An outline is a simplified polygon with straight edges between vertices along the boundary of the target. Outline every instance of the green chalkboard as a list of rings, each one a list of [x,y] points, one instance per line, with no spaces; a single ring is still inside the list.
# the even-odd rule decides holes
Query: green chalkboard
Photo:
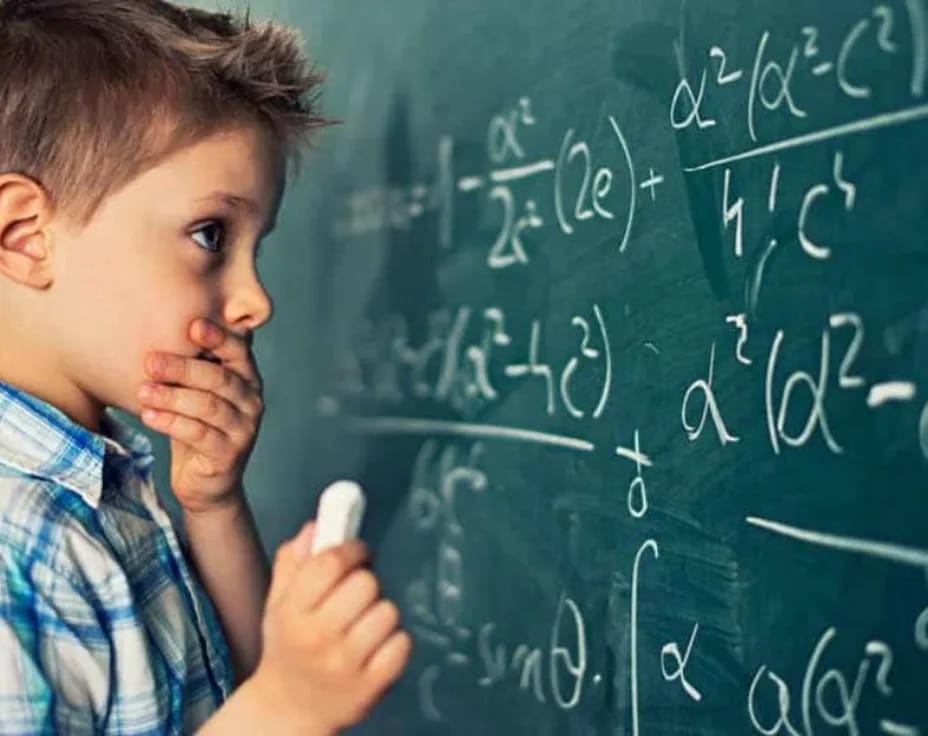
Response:
[[[252,2],[253,12],[297,24],[329,80],[325,109],[345,122],[325,133],[287,197],[261,266],[277,315],[255,340],[269,407],[246,482],[270,550],[314,513],[318,491],[336,477],[356,478],[370,494],[364,529],[388,594],[399,602],[417,646],[408,672],[359,734],[850,734],[928,734],[928,0],[511,0],[332,2]]]

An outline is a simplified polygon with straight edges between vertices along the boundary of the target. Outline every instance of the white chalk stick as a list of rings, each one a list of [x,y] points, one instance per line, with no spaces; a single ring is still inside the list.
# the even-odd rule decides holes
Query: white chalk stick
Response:
[[[317,512],[312,554],[316,554],[330,547],[339,545],[346,541],[358,537],[365,507],[365,497],[360,485],[352,481],[341,480],[333,483],[325,489],[320,498]]]

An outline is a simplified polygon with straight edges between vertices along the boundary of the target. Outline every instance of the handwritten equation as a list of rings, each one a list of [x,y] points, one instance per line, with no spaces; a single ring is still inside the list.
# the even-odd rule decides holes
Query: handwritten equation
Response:
[[[431,654],[431,662],[417,676],[416,689],[422,716],[435,723],[445,721],[444,682],[449,675],[469,677],[476,688],[512,687],[537,703],[567,710],[577,707],[587,690],[604,687],[604,675],[591,667],[590,635],[582,607],[564,591],[550,610],[550,635],[543,641],[507,641],[499,636],[496,621],[469,621],[464,602],[470,596],[464,542],[468,531],[459,509],[477,503],[493,504],[494,482],[480,466],[485,444],[446,442],[430,439],[424,443],[416,458],[405,509],[414,530],[435,540],[435,557],[424,559],[405,587],[404,605],[416,636]],[[841,633],[830,625],[811,647],[801,680],[791,682],[768,663],[759,664],[751,679],[744,708],[756,733],[808,736],[819,726],[843,729],[850,734],[867,733],[860,711],[865,702],[870,714],[875,704],[880,714],[877,725],[883,733],[916,736],[921,729],[892,718],[886,711],[895,689],[897,653],[887,640],[875,638],[860,642],[859,659],[849,668],[844,657],[828,657]],[[660,541],[649,537],[638,548],[631,566],[628,620],[629,656],[627,666],[633,733],[640,733],[639,704],[640,681],[639,612],[643,575],[660,561]],[[690,671],[691,660],[698,655],[700,624],[695,620],[679,639],[662,642],[657,655],[662,681],[678,689],[696,705],[703,700],[702,684]],[[844,550],[861,551],[859,542],[790,529],[750,516],[749,525]],[[928,553],[887,547],[862,551],[903,564],[928,566]],[[915,617],[907,634],[911,647],[928,655],[928,610],[927,606]],[[640,467],[629,487],[628,513],[638,520],[647,513]]]
[[[606,123],[611,134],[598,152],[572,128],[565,130],[555,157],[530,157],[526,137],[538,123],[531,98],[522,97],[517,104],[493,117],[487,126],[485,150],[491,170],[459,176],[454,167],[454,139],[447,135],[438,142],[438,171],[434,182],[420,182],[412,185],[355,192],[349,196],[345,213],[336,220],[333,233],[339,239],[392,230],[406,230],[426,215],[438,214],[440,244],[447,249],[453,246],[455,198],[476,195],[498,215],[499,227],[487,248],[486,263],[491,270],[530,265],[532,253],[526,241],[530,234],[554,227],[564,238],[583,235],[583,226],[597,222],[620,223],[615,239],[616,251],[624,252],[630,241],[639,200],[638,189],[645,190],[651,202],[656,201],[656,191],[665,179],[651,168],[647,177],[639,181],[627,139],[615,117],[607,116]],[[545,177],[549,187],[545,201],[523,194],[522,189]]]
[[[620,112],[603,108],[590,137],[569,126],[550,137],[544,109],[533,96],[518,97],[491,114],[482,133],[484,166],[463,170],[451,133],[436,140],[434,173],[411,183],[351,192],[336,218],[332,235],[340,241],[400,231],[433,238],[440,254],[479,246],[488,278],[536,269],[545,249],[607,239],[613,260],[650,245],[635,228],[643,213],[659,218],[673,202],[662,194],[669,186],[717,190],[713,211],[694,214],[717,222],[727,259],[744,273],[743,303],[713,324],[698,363],[686,367],[685,388],[674,398],[676,430],[685,444],[733,458],[758,419],[746,426],[745,412],[727,404],[719,383],[742,375],[762,413],[763,442],[772,459],[819,449],[838,457],[848,452],[851,430],[834,419],[836,408],[896,417],[908,405],[917,419],[905,428],[910,445],[928,462],[928,405],[923,377],[893,367],[900,341],[923,332],[928,316],[884,329],[865,310],[829,304],[826,314],[807,318],[803,331],[760,319],[770,282],[786,252],[823,278],[847,253],[841,232],[865,225],[880,194],[863,174],[850,139],[897,127],[928,123],[928,6],[924,0],[874,3],[834,35],[801,21],[785,32],[761,29],[744,59],[719,42],[689,52],[699,63],[683,65],[661,117],[669,140],[700,143],[681,150],[714,151],[706,160],[683,161],[672,172],[643,157]],[[515,687],[536,702],[567,710],[577,707],[586,690],[607,685],[592,665],[592,638],[580,600],[565,588],[546,613],[551,628],[546,641],[506,640],[496,621],[469,619],[467,533],[458,504],[493,504],[494,481],[481,464],[488,443],[525,443],[608,458],[609,481],[619,492],[631,531],[641,529],[634,555],[626,561],[629,719],[633,736],[641,734],[641,662],[659,663],[661,681],[698,708],[706,691],[690,665],[700,657],[705,625],[695,617],[646,654],[640,650],[640,595],[671,543],[653,530],[653,499],[670,491],[654,484],[651,471],[673,461],[655,452],[645,429],[621,419],[624,398],[636,395],[624,369],[628,332],[625,313],[604,293],[579,306],[552,305],[541,315],[499,301],[447,304],[411,318],[398,312],[368,316],[337,357],[338,379],[316,408],[361,434],[422,436],[407,497],[407,516],[414,531],[435,540],[434,552],[410,575],[404,602],[420,641],[428,645],[431,659],[416,681],[420,710],[429,721],[443,721],[442,686],[449,671],[465,674],[476,688]],[[894,670],[902,654],[928,657],[928,610],[925,606],[902,637],[875,633],[858,641],[834,625],[823,625],[817,641],[792,643],[809,651],[802,677],[779,670],[775,660],[745,663],[753,673],[742,699],[747,728],[766,736],[812,736],[825,728],[855,736],[862,733],[917,736],[927,728],[893,712]],[[742,521],[751,534],[928,570],[928,550],[759,516],[747,510]],[[518,394],[531,427],[478,421]],[[494,224],[459,243],[456,215],[464,206]],[[825,92],[839,94],[851,119],[840,119],[816,102]],[[404,414],[412,403],[446,412],[455,420]],[[634,340],[660,362],[667,346]],[[833,654],[839,643],[858,652],[852,664]],[[879,106],[886,95],[908,102],[891,110]],[[758,238],[772,219],[787,226]],[[819,153],[811,165],[800,153],[812,147]]]

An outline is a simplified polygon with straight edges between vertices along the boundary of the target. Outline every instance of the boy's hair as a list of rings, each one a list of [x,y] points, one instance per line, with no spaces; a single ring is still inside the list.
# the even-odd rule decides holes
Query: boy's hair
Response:
[[[290,161],[299,166],[300,146],[316,128],[329,124],[316,107],[323,76],[308,67],[298,30],[270,21],[252,25],[246,10],[244,17],[177,6],[163,0],[0,0],[0,171],[28,175],[44,187],[56,208],[84,227],[107,196],[179,149],[240,123],[262,125],[271,132]]]

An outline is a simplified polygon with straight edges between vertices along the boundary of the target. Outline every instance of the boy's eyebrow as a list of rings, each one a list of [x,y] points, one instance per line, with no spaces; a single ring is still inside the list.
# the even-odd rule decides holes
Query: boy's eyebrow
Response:
[[[259,210],[258,202],[249,197],[243,196],[220,190],[218,190],[196,200],[197,202],[213,199],[218,199],[234,209],[244,210],[253,218],[257,218]],[[262,231],[262,237],[273,231],[276,226],[276,220],[271,220]]]
[[[237,209],[246,209],[252,216],[256,216],[258,211],[258,205],[254,200],[248,197],[234,194],[221,190],[217,190],[207,195],[196,200],[198,202],[214,199],[220,200],[231,207]]]

